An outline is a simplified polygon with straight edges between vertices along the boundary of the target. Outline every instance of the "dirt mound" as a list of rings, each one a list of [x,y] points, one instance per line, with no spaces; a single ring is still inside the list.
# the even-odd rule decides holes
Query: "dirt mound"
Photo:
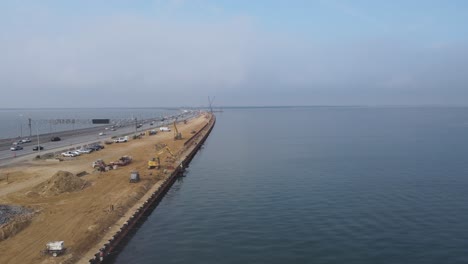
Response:
[[[51,179],[40,184],[33,188],[34,191],[40,194],[45,195],[56,195],[67,192],[72,192],[77,191],[82,189],[86,186],[87,182],[71,173],[66,171],[59,171],[53,175]]]

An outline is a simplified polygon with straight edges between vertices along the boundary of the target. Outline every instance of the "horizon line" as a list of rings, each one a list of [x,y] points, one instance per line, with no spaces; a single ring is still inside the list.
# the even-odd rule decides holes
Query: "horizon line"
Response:
[[[375,105],[357,104],[343,105],[325,104],[323,105],[248,105],[246,106],[236,105],[214,106],[213,109],[226,108],[226,109],[237,108],[302,108],[325,107],[391,107],[468,107],[468,105],[450,104],[383,104]],[[115,106],[99,107],[89,106],[87,107],[23,107],[25,108],[17,107],[0,107],[0,110],[27,110],[50,109],[163,109],[174,110],[187,108],[202,109],[209,109],[209,106],[163,106],[159,107],[155,106]]]

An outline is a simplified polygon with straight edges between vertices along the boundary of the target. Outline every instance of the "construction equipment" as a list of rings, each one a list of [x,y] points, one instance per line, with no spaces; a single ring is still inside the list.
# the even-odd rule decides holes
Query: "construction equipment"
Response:
[[[112,166],[116,165],[120,166],[124,166],[130,164],[132,161],[132,157],[130,156],[122,156],[119,160],[112,162],[108,163]]]
[[[180,140],[182,139],[182,135],[178,130],[176,125],[176,121],[174,121],[174,140]]]
[[[155,168],[159,170],[161,166],[160,163],[160,159],[159,154],[157,157],[152,159],[153,160],[148,161],[148,169],[153,169]]]
[[[55,257],[56,257],[59,255],[64,253],[65,252],[64,241],[54,241],[52,242],[48,242],[46,245],[46,249],[41,252],[44,254],[50,254]]]
[[[106,166],[107,166],[103,160],[101,159],[99,159],[97,160],[92,163],[92,167],[96,169],[96,167],[98,171],[105,171]]]
[[[174,161],[176,157],[176,156],[171,150],[169,147],[165,146],[161,151],[156,154],[156,157],[149,160],[147,165],[148,169],[153,169],[155,168],[159,170],[161,167],[160,157],[164,152],[165,149],[171,156],[172,161]],[[168,159],[167,157],[166,159]]]
[[[130,177],[130,183],[134,183],[139,182],[140,178],[140,176],[138,172],[139,171],[132,171]]]
[[[167,145],[165,148],[173,158],[177,157],[175,155]]]

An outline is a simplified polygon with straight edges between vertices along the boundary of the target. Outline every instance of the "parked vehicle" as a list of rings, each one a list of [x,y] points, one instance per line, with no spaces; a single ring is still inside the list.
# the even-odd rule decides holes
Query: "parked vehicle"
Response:
[[[12,145],[18,145],[23,144],[22,140],[20,140],[13,142]]]
[[[81,154],[88,154],[94,151],[94,149],[90,148],[82,148],[78,150],[77,151]]]
[[[74,152],[68,151],[60,154],[64,157],[75,157],[77,156]]]
[[[45,149],[41,146],[34,146],[32,150],[35,151],[42,150]]]
[[[91,153],[95,150],[91,148],[86,148],[85,150],[84,148],[84,153],[87,154]]]
[[[158,129],[162,132],[170,132],[171,130],[167,127],[161,127]]]
[[[97,144],[93,145],[93,146],[100,149],[104,149],[104,146],[99,144]]]
[[[85,148],[81,148],[76,150],[75,151],[81,154],[85,153]]]
[[[70,151],[75,154],[77,155],[75,156],[80,156],[81,154],[82,153],[77,150],[73,150],[75,151]]]
[[[157,133],[158,132],[154,129],[152,130],[147,131],[147,134],[150,135],[156,135]]]
[[[61,138],[59,137],[53,137],[52,136],[51,141],[61,141]]]
[[[13,151],[21,150],[24,148],[18,145],[15,145],[11,147],[10,150]]]
[[[124,136],[126,137],[121,137],[114,140],[114,143],[123,143],[128,141],[128,136]]]
[[[31,142],[31,139],[27,138],[23,139],[20,141],[23,143],[27,143]]]
[[[88,147],[90,148],[88,149],[92,149],[94,151],[98,151],[104,147],[100,145],[92,145]]]
[[[100,132],[99,135],[100,136],[102,136],[107,135],[103,132]]]

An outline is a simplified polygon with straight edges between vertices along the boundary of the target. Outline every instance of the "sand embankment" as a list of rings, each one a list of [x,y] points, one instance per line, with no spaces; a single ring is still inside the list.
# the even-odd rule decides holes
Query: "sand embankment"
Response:
[[[163,166],[168,169],[168,173],[164,175],[163,170],[147,170],[147,161],[156,156],[156,145],[166,144],[179,159],[185,148],[184,143],[191,135],[192,130],[198,131],[208,123],[209,119],[203,115],[190,120],[187,124],[181,123],[177,125],[183,136],[182,140],[173,141],[174,132],[160,133],[154,136],[145,136],[141,139],[133,140],[127,143],[109,145],[103,150],[57,163],[49,163],[42,161],[32,161],[8,168],[0,169],[0,175],[8,175],[8,182],[0,176],[0,204],[7,204],[24,206],[32,209],[35,213],[26,226],[14,235],[5,240],[0,242],[0,263],[74,263],[80,259],[104,238],[114,226],[115,228],[133,206],[153,187],[162,181],[170,173],[175,161],[166,150],[159,156]],[[124,155],[129,155],[133,157],[133,161],[130,165],[102,173],[94,172],[90,165],[97,159],[102,159],[107,162],[114,161]],[[56,258],[42,256],[40,252],[48,241],[64,240],[68,250],[66,255]],[[132,170],[139,170],[142,180],[136,184],[129,184],[129,175]],[[77,178],[77,174],[85,170],[88,174]]]

